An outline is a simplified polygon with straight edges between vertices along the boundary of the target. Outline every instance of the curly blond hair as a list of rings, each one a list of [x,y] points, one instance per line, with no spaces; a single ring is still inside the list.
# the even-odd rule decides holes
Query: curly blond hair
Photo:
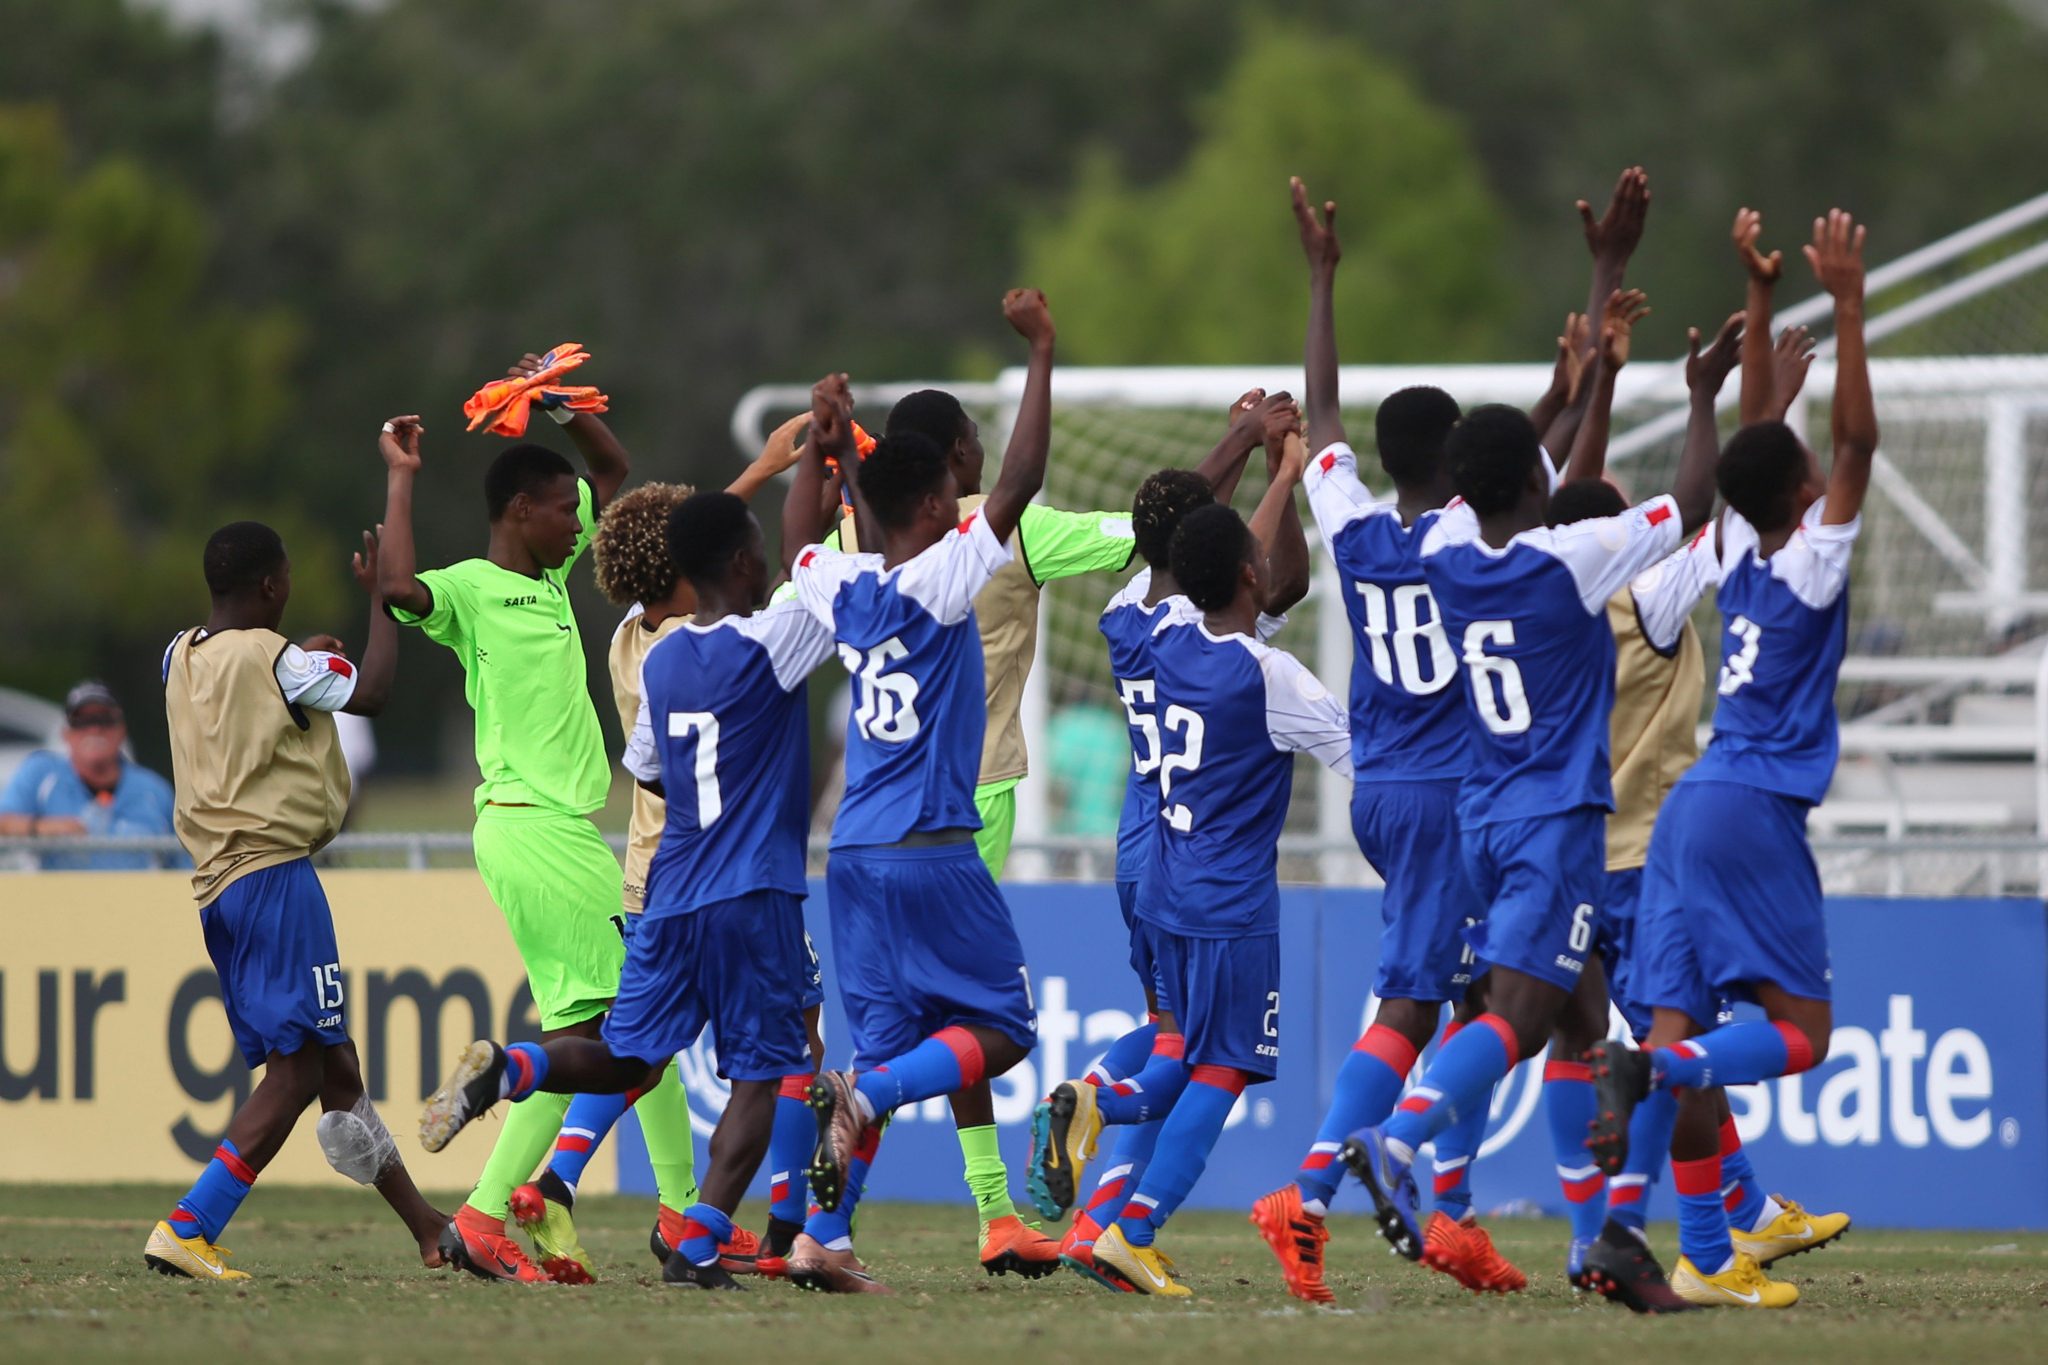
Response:
[[[663,600],[672,594],[679,577],[666,548],[666,525],[671,511],[695,492],[690,486],[650,481],[622,494],[604,509],[592,543],[597,585],[613,605],[646,604]]]

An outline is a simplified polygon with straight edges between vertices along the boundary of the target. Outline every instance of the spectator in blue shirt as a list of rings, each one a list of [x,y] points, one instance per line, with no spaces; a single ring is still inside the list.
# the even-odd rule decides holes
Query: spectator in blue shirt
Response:
[[[122,707],[105,683],[86,680],[72,689],[65,701],[64,752],[40,750],[28,755],[0,795],[0,835],[95,838],[173,835],[173,787],[164,777],[126,758],[122,751],[127,735]],[[40,865],[49,870],[101,870],[186,865],[186,859],[140,852],[82,851],[41,854]]]

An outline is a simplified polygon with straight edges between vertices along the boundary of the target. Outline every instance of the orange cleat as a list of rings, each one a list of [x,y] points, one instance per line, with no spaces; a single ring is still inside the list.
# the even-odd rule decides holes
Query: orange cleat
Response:
[[[1112,1292],[1125,1293],[1137,1293],[1136,1288],[1116,1269],[1095,1259],[1093,1233],[1087,1239],[1077,1239],[1072,1236],[1074,1229],[1070,1229],[1068,1237],[1061,1242],[1061,1260],[1070,1270],[1091,1280]]]
[[[1426,1229],[1422,1262],[1450,1276],[1475,1293],[1513,1293],[1526,1289],[1527,1276],[1498,1253],[1485,1229],[1472,1220],[1455,1221],[1440,1212],[1434,1212]]]
[[[1291,1183],[1258,1199],[1249,1217],[1281,1266],[1288,1293],[1306,1302],[1332,1304],[1336,1298],[1324,1280],[1323,1250],[1330,1236],[1324,1219],[1307,1213],[1302,1205],[1299,1187]]]
[[[440,1238],[440,1249],[445,1260],[481,1278],[531,1284],[549,1283],[552,1276],[528,1259],[520,1245],[508,1235],[503,1219],[494,1219],[465,1203],[445,1228]]]
[[[1027,1226],[1015,1214],[991,1220],[984,1225],[980,1258],[981,1264],[990,1276],[1015,1273],[1029,1280],[1056,1273],[1061,1267],[1061,1244],[1034,1227]]]

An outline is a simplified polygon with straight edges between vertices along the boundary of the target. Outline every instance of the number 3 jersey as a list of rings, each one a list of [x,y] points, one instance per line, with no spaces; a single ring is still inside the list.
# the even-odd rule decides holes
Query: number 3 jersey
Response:
[[[1277,846],[1290,804],[1294,752],[1306,752],[1349,778],[1351,738],[1344,708],[1299,660],[1243,635],[1215,636],[1199,618],[1188,624],[1168,624],[1151,638],[1151,653],[1161,756],[1157,775],[1159,808],[1151,857],[1143,868],[1135,909],[1137,917],[1183,937],[1230,938],[1278,931]]]
[[[1759,537],[1753,526],[1731,509],[1723,514],[1718,608],[1724,622],[1712,741],[1683,781],[1735,781],[1816,805],[1826,794],[1837,763],[1839,739],[1834,694],[1847,640],[1849,565],[1861,518],[1837,526],[1823,523],[1825,498],[1814,502],[1787,543],[1767,560],[1758,557]]]
[[[832,848],[894,844],[915,833],[981,828],[973,798],[987,718],[982,649],[971,606],[975,595],[1011,557],[978,510],[931,547],[891,570],[878,554],[848,554],[812,545],[799,554],[793,576],[800,603],[836,637],[840,658],[853,678],[853,708],[846,739],[846,787],[830,836]]]
[[[1676,504],[1667,494],[1631,508],[1620,516],[1523,531],[1498,550],[1481,541],[1477,516],[1461,501],[1446,508],[1422,540],[1421,561],[1451,644],[1464,663],[1471,763],[1460,793],[1459,818],[1466,827],[1531,818],[1590,805],[1612,810],[1609,729],[1614,697],[1616,648],[1606,613],[1608,598],[1677,548],[1682,528]]]
[[[652,647],[642,665],[639,713],[627,743],[624,765],[637,779],[661,782],[666,798],[665,823],[648,871],[644,913],[650,921],[767,889],[804,896],[809,799],[809,745],[806,677],[833,652],[830,633],[796,602],[784,602],[749,617],[727,617],[707,625],[687,623]]]

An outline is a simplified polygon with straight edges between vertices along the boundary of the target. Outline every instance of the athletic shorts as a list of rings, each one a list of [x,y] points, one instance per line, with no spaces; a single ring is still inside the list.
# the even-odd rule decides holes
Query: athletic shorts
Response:
[[[1644,871],[1641,867],[1607,871],[1603,899],[1599,907],[1595,943],[1603,959],[1610,1000],[1623,1017],[1633,1037],[1640,1043],[1648,1037],[1652,1019],[1650,1007],[1637,998],[1638,978],[1635,966],[1635,940]]]
[[[809,1036],[802,1020],[804,984],[815,965],[804,929],[802,899],[783,891],[763,891],[702,906],[692,912],[639,918],[632,933],[616,999],[603,1027],[603,1039],[613,1054],[659,1064],[694,1043],[707,1025],[713,1031],[720,1077],[737,1082],[773,1079],[807,1069]]]
[[[973,797],[983,825],[973,836],[978,852],[993,878],[1001,882],[1012,843],[1016,820],[1016,788],[1021,778],[1012,778],[977,786]]]
[[[1755,983],[1772,983],[1791,995],[1816,1000],[1831,1000],[1831,973],[1820,880],[1806,835],[1807,802],[1736,782],[1682,780],[1667,798],[1654,826],[1637,925],[1635,993],[1648,1005],[1682,1010],[1698,1024],[1710,1027],[1728,999],[1753,1001]]]
[[[543,1029],[553,1030],[588,1020],[604,1012],[617,992],[624,957],[621,866],[591,820],[538,807],[485,806],[478,811],[473,840],[477,869],[494,903],[500,908],[525,968]]]
[[[1378,997],[1440,1002],[1461,999],[1472,978],[1473,956],[1464,936],[1483,916],[1483,906],[1472,887],[1456,818],[1457,782],[1389,782],[1356,784],[1351,809],[1354,835],[1362,852],[1387,884],[1382,899],[1383,930],[1374,990]]]
[[[1136,917],[1134,910],[1138,889],[1137,881],[1120,881],[1116,883],[1118,901],[1129,939],[1129,964],[1144,989],[1150,992],[1160,1011],[1171,1012],[1170,998],[1160,980],[1143,925]]]
[[[1486,909],[1485,920],[1469,934],[1477,958],[1488,966],[1509,968],[1572,992],[1594,943],[1597,909],[1605,884],[1605,811],[1590,804],[1559,813],[1470,827],[1464,831],[1464,846],[1472,882]]]
[[[329,904],[309,859],[302,858],[242,875],[199,912],[206,947],[216,969],[231,1030],[245,1063],[254,1070],[272,1054],[291,1054],[309,1045],[330,1046],[348,1042],[338,949]]]
[[[1036,1044],[1036,1013],[1024,957],[1007,905],[971,841],[932,847],[866,846],[833,850],[828,864],[827,886],[837,982],[857,1064],[868,1068],[902,1054],[946,1026],[969,1025],[991,1028],[1027,1049]]]
[[[1190,1066],[1211,1065],[1235,1068],[1248,1074],[1254,1082],[1274,1079],[1279,1063],[1280,947],[1277,932],[1230,939],[1188,937],[1148,922],[1140,922],[1165,990],[1185,1004],[1174,1014],[1185,1040],[1185,1062]]]

